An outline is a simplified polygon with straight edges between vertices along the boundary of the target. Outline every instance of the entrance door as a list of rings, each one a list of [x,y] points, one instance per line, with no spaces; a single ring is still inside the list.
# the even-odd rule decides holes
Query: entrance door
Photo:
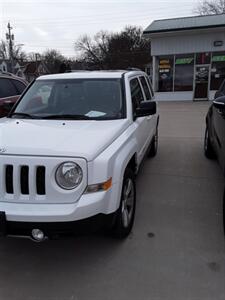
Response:
[[[209,66],[205,66],[201,65],[202,66],[196,66],[195,69],[195,87],[194,100],[208,100],[209,81]]]

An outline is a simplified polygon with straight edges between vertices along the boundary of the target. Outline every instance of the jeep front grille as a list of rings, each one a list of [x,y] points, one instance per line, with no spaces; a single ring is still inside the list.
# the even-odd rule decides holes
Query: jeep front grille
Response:
[[[6,188],[6,192],[10,194],[13,194],[13,166],[11,165],[7,165],[5,171],[5,178]]]
[[[5,170],[5,185],[6,193],[9,194],[14,194],[16,188],[19,188],[19,194],[25,195],[29,195],[29,187],[31,176],[29,176],[30,170],[29,166],[25,166],[25,165],[16,167],[12,165],[6,165]],[[35,191],[37,195],[45,195],[46,191],[45,186],[46,179],[45,178],[45,167],[43,166],[36,166],[34,174],[32,174],[36,177],[36,181],[35,178],[31,179],[35,182],[36,182]]]
[[[45,156],[33,156],[11,155],[0,155],[0,212],[1,210],[1,203],[14,203],[31,204],[31,209],[33,209],[32,204],[48,204],[52,203],[56,204],[71,203],[76,203],[80,198],[86,189],[87,185],[87,163],[85,159],[81,158]],[[67,161],[74,161],[82,168],[83,174],[83,179],[80,185],[75,189],[66,191],[58,186],[55,179],[55,174],[58,166]]]
[[[41,166],[38,166],[36,170],[36,182],[37,194],[40,195],[45,195],[46,191],[45,193],[45,167]]]

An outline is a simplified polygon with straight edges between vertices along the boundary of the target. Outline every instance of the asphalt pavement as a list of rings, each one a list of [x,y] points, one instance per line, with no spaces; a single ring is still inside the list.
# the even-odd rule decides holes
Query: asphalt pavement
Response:
[[[136,219],[133,231],[129,238],[123,242],[114,240],[100,235],[78,237],[71,239],[48,241],[44,243],[38,244],[28,240],[14,239],[0,239],[0,300],[140,300],[225,300],[225,247],[222,223],[222,197],[224,185],[224,180],[217,162],[206,159],[203,154],[204,119],[210,103],[204,102],[162,103],[158,105],[160,110],[159,148],[156,158],[146,160],[141,169],[137,181],[137,208]]]

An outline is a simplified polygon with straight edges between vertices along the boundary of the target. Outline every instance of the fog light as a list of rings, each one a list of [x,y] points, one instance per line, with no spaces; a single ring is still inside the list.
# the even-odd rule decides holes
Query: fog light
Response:
[[[32,231],[32,235],[33,239],[39,242],[43,241],[45,238],[44,232],[39,229],[33,229]]]

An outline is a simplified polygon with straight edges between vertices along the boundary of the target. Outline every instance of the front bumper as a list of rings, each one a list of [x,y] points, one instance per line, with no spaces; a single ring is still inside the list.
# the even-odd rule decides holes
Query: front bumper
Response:
[[[0,212],[0,236],[4,237],[7,236],[21,237],[25,237],[33,239],[32,234],[32,229],[37,229],[41,230],[44,234],[44,238],[53,238],[61,236],[67,236],[93,233],[101,229],[105,228],[109,228],[113,224],[115,215],[113,214],[106,215],[100,214],[83,220],[71,222],[17,222],[7,221],[4,212]]]
[[[32,230],[37,229],[41,230],[45,236],[50,238],[61,235],[72,235],[95,232],[101,228],[107,227],[114,222],[114,216],[119,204],[118,198],[118,194],[119,185],[115,184],[106,192],[99,192],[87,194],[83,194],[78,201],[74,203],[52,204],[44,204],[40,203],[36,204],[30,203],[12,203],[0,201],[0,235],[5,236],[13,236],[32,237]]]

